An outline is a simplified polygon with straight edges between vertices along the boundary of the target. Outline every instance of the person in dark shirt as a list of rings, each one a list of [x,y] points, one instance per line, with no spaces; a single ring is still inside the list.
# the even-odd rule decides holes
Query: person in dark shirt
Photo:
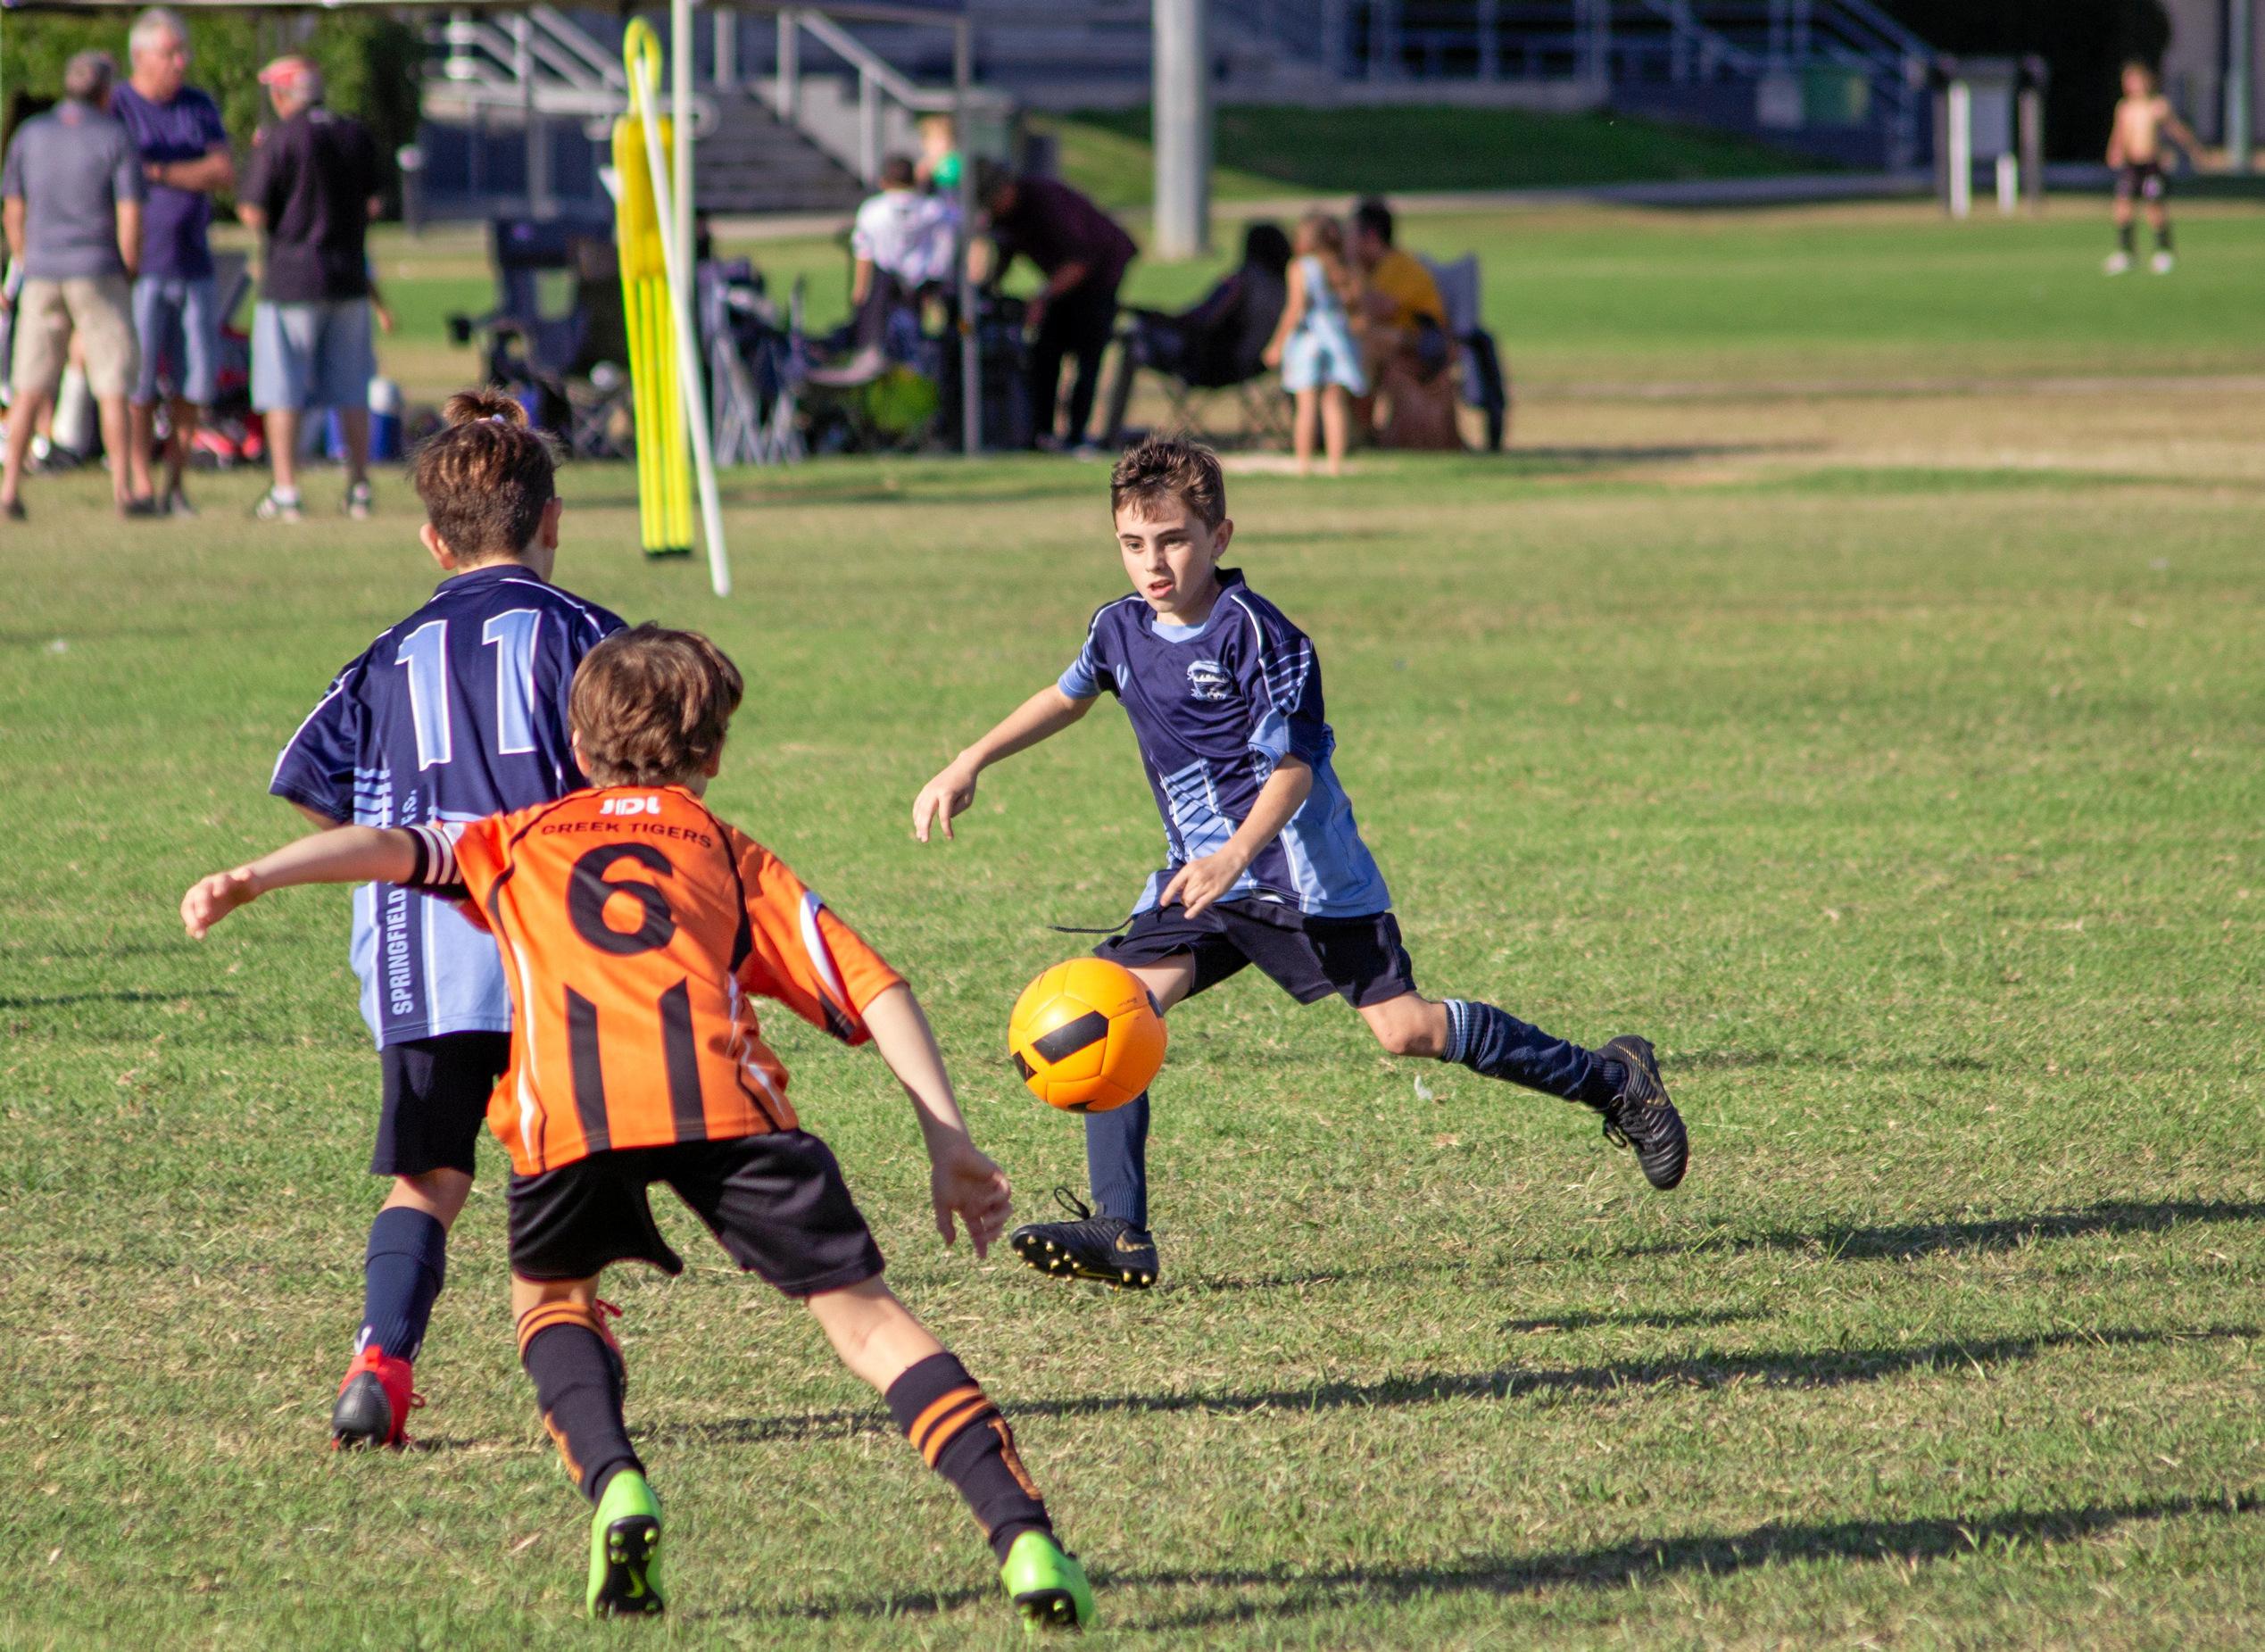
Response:
[[[1084,446],[1102,359],[1114,329],[1118,287],[1138,248],[1126,232],[1089,198],[1058,180],[1000,172],[986,174],[981,193],[997,255],[993,280],[1003,275],[1016,256],[1027,256],[1046,277],[1046,285],[1030,304],[1025,318],[1033,333],[1030,386],[1034,428],[1042,441],[1056,436],[1058,383],[1065,357],[1074,357],[1076,369],[1069,401],[1065,446]]]
[[[350,465],[344,511],[358,520],[369,515],[368,385],[374,373],[366,226],[380,209],[384,179],[376,144],[361,123],[321,107],[325,88],[321,72],[303,58],[286,55],[260,72],[279,120],[256,141],[239,198],[238,218],[263,236],[264,264],[253,339],[253,401],[265,417],[275,482],[255,510],[262,520],[298,521],[303,515],[295,476],[301,418],[309,408],[331,407],[338,415]]]
[[[194,514],[181,484],[201,411],[215,399],[221,321],[209,233],[214,193],[234,189],[235,170],[220,107],[207,93],[186,84],[191,54],[187,29],[176,12],[154,6],[137,18],[129,36],[131,79],[113,91],[110,112],[126,126],[140,154],[146,187],[140,270],[131,294],[141,363],[130,400],[132,493],[154,499],[169,513]],[[170,385],[171,402],[163,492],[153,486],[153,436],[162,378]]]

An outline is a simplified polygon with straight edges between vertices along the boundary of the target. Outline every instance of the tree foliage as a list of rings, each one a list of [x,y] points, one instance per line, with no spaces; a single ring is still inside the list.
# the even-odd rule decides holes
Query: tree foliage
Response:
[[[423,46],[415,28],[382,12],[356,11],[312,18],[230,12],[188,15],[194,53],[189,82],[216,97],[241,161],[257,128],[273,117],[256,75],[262,63],[285,52],[297,52],[314,61],[328,77],[329,106],[366,121],[386,154],[413,138],[418,124]],[[5,124],[10,134],[22,114],[58,96],[64,63],[79,50],[105,49],[128,71],[127,35],[137,12],[120,9],[90,14],[10,13],[0,25],[0,95],[5,98]]]

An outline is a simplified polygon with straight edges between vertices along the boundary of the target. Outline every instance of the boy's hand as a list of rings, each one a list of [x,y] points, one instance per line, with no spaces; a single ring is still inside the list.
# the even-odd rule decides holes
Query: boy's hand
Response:
[[[1163,891],[1157,903],[1159,907],[1169,906],[1176,900],[1182,901],[1187,917],[1193,918],[1224,896],[1248,867],[1230,852],[1224,851],[1188,861],[1174,874]]]
[[[955,1241],[954,1215],[964,1224],[979,1260],[1002,1233],[1011,1208],[1011,1188],[1001,1167],[963,1138],[933,1156],[932,1166],[932,1195],[937,1230],[948,1247]]]
[[[913,834],[919,843],[929,843],[931,824],[940,826],[946,840],[953,839],[952,818],[973,804],[977,783],[976,773],[955,760],[926,784],[917,796],[913,809]]]
[[[183,898],[180,916],[191,938],[203,939],[212,926],[233,911],[256,899],[260,892],[249,865],[211,875],[193,884]]]

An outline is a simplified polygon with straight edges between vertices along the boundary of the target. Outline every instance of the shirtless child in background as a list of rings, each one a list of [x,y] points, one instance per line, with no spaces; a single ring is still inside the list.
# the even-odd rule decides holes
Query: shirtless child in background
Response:
[[[2125,63],[2121,76],[2122,95],[2117,104],[2105,160],[2116,174],[2113,212],[2119,246],[2103,265],[2108,275],[2120,275],[2132,270],[2135,254],[2134,201],[2143,200],[2156,243],[2150,267],[2158,275],[2169,274],[2174,267],[2171,235],[2166,207],[2167,177],[2163,148],[2164,139],[2184,152],[2191,164],[2200,167],[2205,156],[2202,145],[2160,91],[2153,71],[2136,61]]]

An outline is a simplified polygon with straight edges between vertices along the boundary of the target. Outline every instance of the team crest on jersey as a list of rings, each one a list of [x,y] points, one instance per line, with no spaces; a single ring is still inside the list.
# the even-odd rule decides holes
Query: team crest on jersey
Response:
[[[1218,660],[1200,660],[1191,663],[1187,668],[1191,697],[1201,701],[1225,701],[1232,696],[1232,678]]]

